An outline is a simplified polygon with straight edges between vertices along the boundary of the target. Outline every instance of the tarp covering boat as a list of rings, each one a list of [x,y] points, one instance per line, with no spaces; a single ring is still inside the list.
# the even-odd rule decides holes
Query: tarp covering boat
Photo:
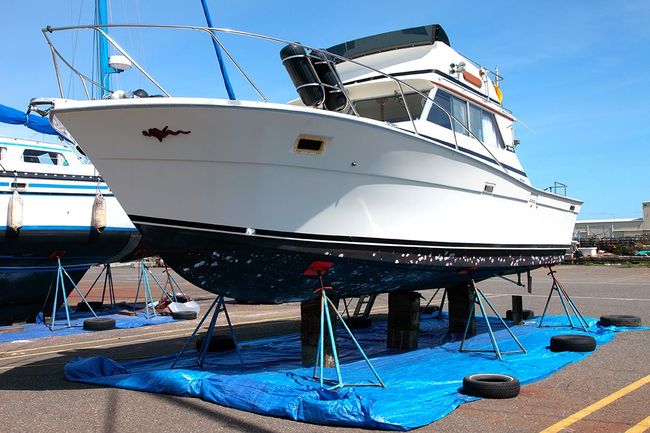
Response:
[[[551,352],[548,347],[551,336],[566,333],[576,333],[567,328],[537,328],[537,320],[511,328],[529,352],[525,354],[509,355],[501,362],[489,354],[458,353],[459,341],[450,341],[447,331],[447,320],[423,316],[419,341],[421,349],[408,352],[388,350],[385,345],[386,323],[375,323],[372,328],[354,332],[387,387],[351,387],[336,391],[323,390],[312,377],[313,369],[300,367],[300,335],[275,337],[242,343],[241,350],[245,367],[241,367],[236,352],[214,354],[207,358],[210,366],[203,369],[196,367],[196,355],[182,359],[175,370],[169,368],[175,356],[158,357],[139,361],[117,362],[104,357],[76,358],[65,366],[65,375],[69,380],[141,391],[196,397],[222,405],[262,414],[320,424],[392,430],[407,430],[423,426],[443,417],[462,404],[477,399],[460,393],[463,376],[476,373],[500,373],[515,376],[524,384],[540,380],[568,365],[584,359],[589,353]],[[342,374],[346,383],[361,383],[374,378],[345,333],[339,333],[338,342],[343,361]],[[614,332],[628,329],[602,328],[594,318],[587,318],[591,334],[600,345],[613,340]],[[483,320],[477,320],[478,334],[468,342],[468,348],[491,348]],[[505,350],[514,345],[504,329],[495,334]],[[558,323],[567,317],[546,317],[545,324]],[[497,326],[497,318],[492,318],[492,326]]]
[[[50,124],[48,119],[36,115],[30,114],[28,115],[21,111],[4,105],[0,104],[0,122],[10,124],[23,125],[37,132],[49,135],[61,136]]]

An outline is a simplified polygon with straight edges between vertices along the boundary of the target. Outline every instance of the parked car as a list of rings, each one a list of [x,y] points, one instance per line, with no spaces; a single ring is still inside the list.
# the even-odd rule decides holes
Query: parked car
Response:
[[[642,250],[640,251],[639,251],[634,255],[639,256],[650,256],[650,250]]]

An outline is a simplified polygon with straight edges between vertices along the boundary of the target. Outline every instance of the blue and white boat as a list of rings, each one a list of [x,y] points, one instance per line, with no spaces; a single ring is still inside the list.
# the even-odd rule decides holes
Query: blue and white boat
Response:
[[[0,221],[4,222],[0,236],[0,324],[33,318],[37,312],[52,304],[53,287],[47,305],[45,302],[57,270],[57,257],[74,280],[79,281],[91,265],[121,260],[134,250],[141,237],[109,188],[88,159],[71,144],[55,144],[16,138],[0,137]],[[73,288],[68,284],[68,291]]]

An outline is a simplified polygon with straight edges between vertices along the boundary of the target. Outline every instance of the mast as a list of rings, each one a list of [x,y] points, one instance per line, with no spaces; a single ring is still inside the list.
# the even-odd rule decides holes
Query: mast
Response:
[[[213,45],[217,56],[225,87],[228,94],[230,100],[235,100],[236,98],[229,79],[228,74],[223,61],[221,50],[218,43],[212,38]],[[204,13],[208,27],[214,27],[212,21],[207,5],[206,0],[201,0],[202,5]],[[215,37],[214,32],[212,32]]]
[[[104,89],[100,88],[99,93],[101,97],[105,96],[108,93],[106,89],[110,89],[110,74],[116,71],[109,66],[109,50],[108,41],[102,34],[98,34],[98,52],[99,74],[99,82],[104,88]],[[105,25],[108,23],[107,16],[107,0],[96,0],[95,8],[96,10],[96,25]],[[108,29],[102,26],[101,30],[107,33]]]

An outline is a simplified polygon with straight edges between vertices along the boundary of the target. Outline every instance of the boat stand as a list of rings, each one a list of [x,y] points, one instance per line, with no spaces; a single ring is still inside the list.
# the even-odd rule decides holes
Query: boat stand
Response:
[[[472,304],[459,350],[459,352],[487,352],[494,353],[499,360],[503,360],[502,355],[509,354],[526,353],[525,349],[508,326],[495,309],[488,299],[478,287],[472,277],[471,282],[474,300]],[[488,349],[464,349],[466,339],[470,324],[476,309],[476,305],[478,305],[482,315],[484,318],[487,326],[488,332],[493,348],[492,350]],[[490,308],[503,325],[517,345],[519,346],[520,350],[508,351],[502,351],[500,350],[491,326],[482,301],[485,301]]]
[[[437,314],[436,317],[439,318],[441,317],[447,294],[447,289],[445,288],[437,288],[433,295],[431,297],[428,301],[424,308],[425,310],[430,305],[437,295],[441,289],[443,290],[443,294],[439,305],[439,309]],[[423,297],[423,299],[427,299],[425,298]]]
[[[72,327],[70,320],[70,315],[65,286],[65,276],[67,278],[95,318],[99,317],[98,316],[89,304],[85,297],[74,281],[62,265],[60,260],[60,256],[57,256],[57,272],[53,308],[51,318],[50,330],[55,331],[56,313],[58,301],[58,296],[60,291],[63,300],[66,316],[67,324],[68,329]]]
[[[321,300],[320,317],[320,330],[317,353],[313,373],[313,378],[319,381],[321,388],[325,388],[325,383],[334,384],[327,390],[332,390],[345,387],[356,386],[376,386],[386,388],[384,384],[365,353],[361,347],[338,310],[334,304],[327,295],[327,290],[332,290],[332,286],[325,286],[323,280],[323,271],[317,270],[318,275],[321,287],[315,290],[315,293],[320,293]],[[373,383],[347,384],[343,382],[335,339],[335,331],[333,327],[330,312],[330,307],[337,315],[340,321],[349,335],[377,380],[377,383]],[[324,351],[325,331],[325,326],[327,326],[328,335],[331,346],[337,375],[336,379],[328,379],[324,377],[325,349]]]
[[[200,321],[189,338],[186,341],[182,349],[176,357],[170,368],[174,368],[185,352],[207,318],[212,311],[212,317],[200,350],[198,354],[197,363],[199,367],[203,367],[205,363],[205,359],[209,348],[209,344],[212,339],[218,316],[221,311],[224,311],[231,337],[233,340],[239,357],[240,363],[243,369],[244,364],[240,348],[225,304],[224,298],[221,294],[217,296]]]
[[[550,275],[552,279],[552,284],[543,313],[540,319],[538,327],[557,327],[568,326],[573,329],[581,329],[588,333],[588,325],[578,309],[555,275],[556,271],[552,269],[552,266],[546,266],[549,270],[548,275]],[[569,323],[569,325],[542,325],[552,296],[554,292],[557,292]],[[569,308],[573,311],[580,326],[574,325],[569,309]]]
[[[164,295],[171,301],[176,301],[175,295],[173,296],[169,294],[146,265],[143,258],[140,262],[140,269],[137,289],[133,305],[135,311],[141,285],[143,287],[143,291],[145,306],[145,317],[149,319],[157,315],[155,310],[154,301],[149,280],[149,276],[151,276]],[[151,314],[149,310],[151,304]]]
[[[116,299],[114,289],[111,264],[109,263],[105,263],[100,274],[96,278],[86,293],[85,295],[86,299],[90,293],[98,282],[102,275],[104,275],[104,278],[102,294],[102,298],[101,302],[104,304],[106,293],[108,288],[108,292],[110,304],[114,309],[116,306]]]
[[[176,293],[180,293],[187,298],[187,296],[180,286],[176,281],[172,275],[167,265],[165,263],[165,268],[163,271],[164,274],[166,274],[166,280],[163,289],[163,291],[167,292],[167,287],[169,287],[169,292],[172,296],[175,303],[177,299]],[[155,275],[151,274],[154,279],[155,281]]]

